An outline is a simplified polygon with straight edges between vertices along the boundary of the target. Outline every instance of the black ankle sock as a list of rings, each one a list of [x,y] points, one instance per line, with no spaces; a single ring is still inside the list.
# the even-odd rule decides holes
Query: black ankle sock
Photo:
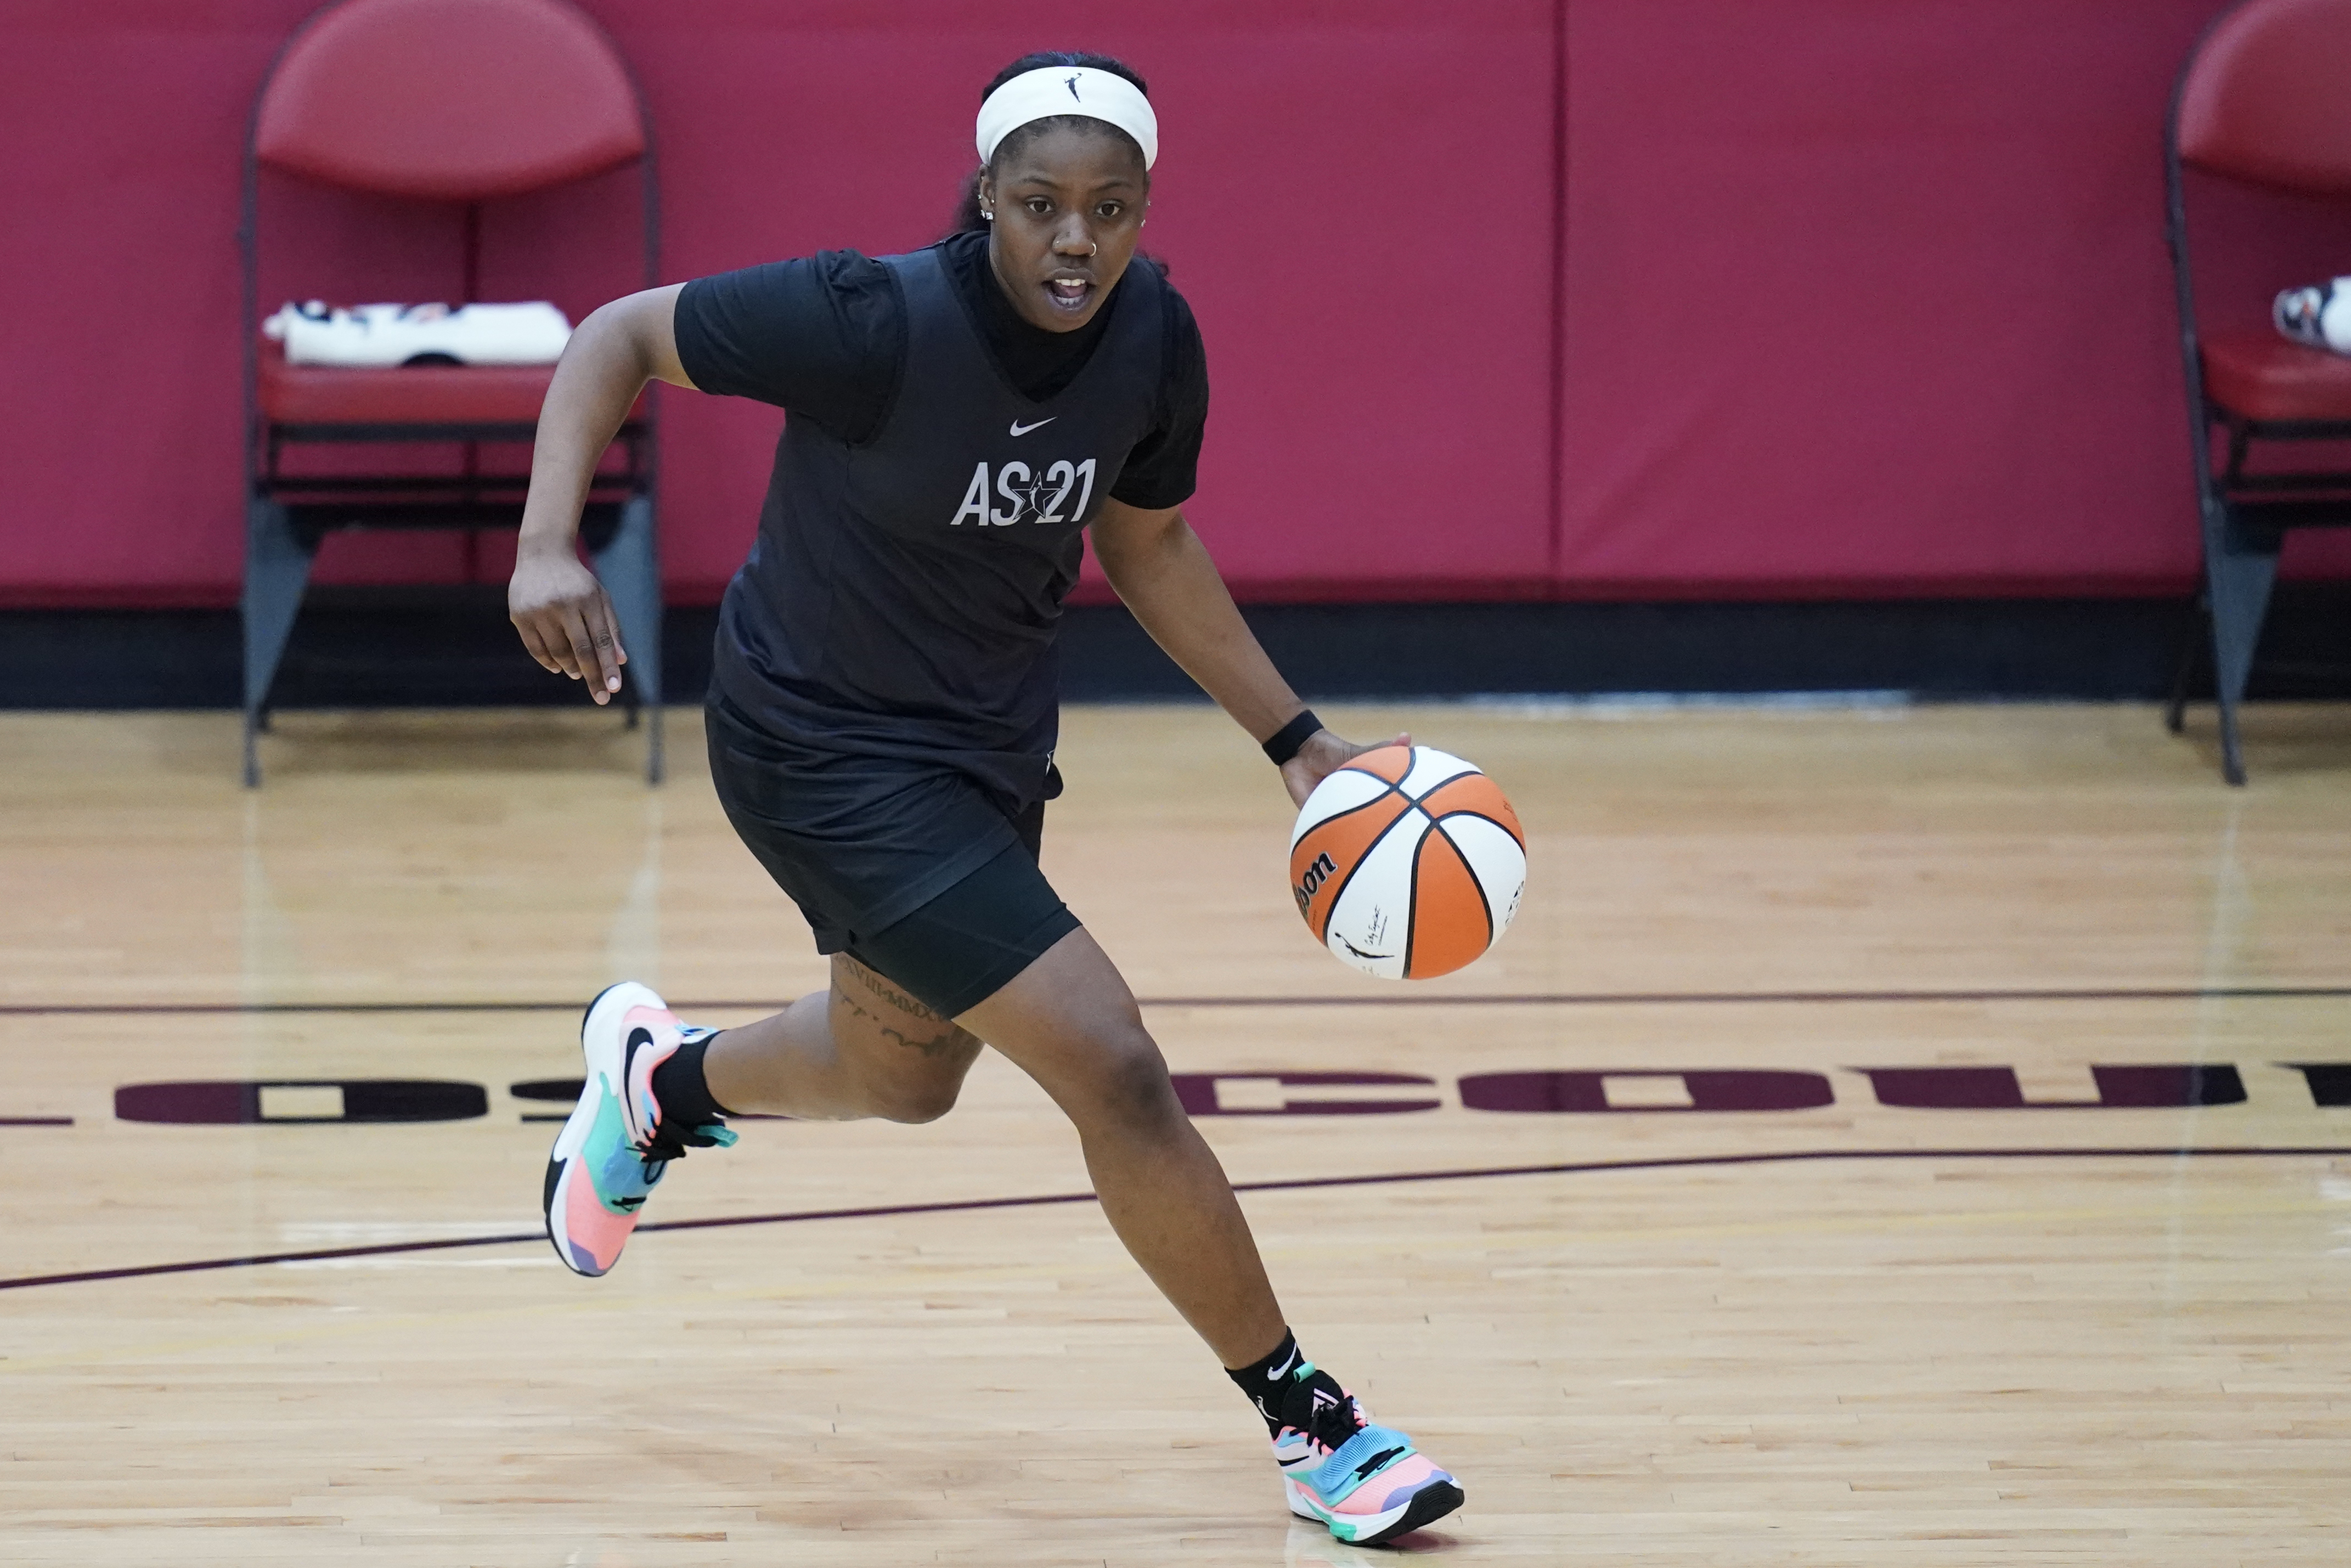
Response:
[[[1306,1364],[1292,1332],[1286,1328],[1280,1343],[1268,1355],[1244,1368],[1228,1368],[1228,1375],[1267,1421],[1270,1435],[1277,1434],[1284,1423],[1285,1398],[1298,1368]]]
[[[1278,1437],[1285,1427],[1309,1432],[1327,1448],[1335,1450],[1354,1434],[1366,1417],[1332,1374],[1304,1358],[1291,1332],[1286,1329],[1283,1339],[1271,1354],[1248,1367],[1228,1370],[1228,1375],[1249,1399],[1267,1424],[1270,1437]]]
[[[708,1045],[718,1036],[713,1034],[685,1043],[652,1071],[651,1085],[661,1108],[664,1126],[688,1132],[733,1114],[713,1098],[705,1077],[704,1060]]]

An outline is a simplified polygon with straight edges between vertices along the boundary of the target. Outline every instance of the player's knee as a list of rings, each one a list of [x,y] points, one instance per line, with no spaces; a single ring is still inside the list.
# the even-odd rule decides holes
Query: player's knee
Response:
[[[907,1124],[921,1124],[939,1120],[954,1108],[959,1097],[963,1075],[958,1073],[894,1081],[883,1085],[868,1085],[867,1096],[873,1115],[879,1119]]]
[[[1103,1056],[1090,1085],[1094,1118],[1126,1132],[1144,1134],[1162,1131],[1181,1123],[1185,1114],[1176,1095],[1164,1058],[1139,1019],[1105,1040]]]
[[[910,1070],[910,1062],[896,1062],[891,1072],[870,1072],[860,1086],[865,1092],[865,1113],[884,1122],[935,1122],[955,1108],[955,1100],[964,1092],[964,1074],[971,1071],[971,1061],[978,1053],[978,1042],[967,1035],[956,1044],[968,1044],[968,1050],[942,1051],[918,1070]]]
[[[957,1090],[950,1088],[944,1091],[924,1091],[893,1097],[880,1113],[880,1119],[904,1124],[922,1124],[938,1121],[954,1108],[958,1097]]]

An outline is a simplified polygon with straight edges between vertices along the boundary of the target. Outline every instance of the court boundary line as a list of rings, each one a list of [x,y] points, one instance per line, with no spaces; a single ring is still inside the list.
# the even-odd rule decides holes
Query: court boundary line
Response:
[[[1410,994],[1388,996],[1144,997],[1136,1000],[1147,1009],[1207,1009],[1384,1007],[1933,1004],[1940,1002],[2304,999],[2351,998],[2351,984],[2299,986],[1973,988],[1823,991]],[[0,1003],[0,1017],[327,1014],[571,1013],[584,1010],[580,1001],[413,1001],[45,1003]],[[781,1010],[789,1001],[771,999],[684,999],[669,1004],[677,1011]]]
[[[2351,1157],[2351,1145],[2178,1147],[2147,1146],[1949,1149],[1805,1150],[1465,1168],[1282,1179],[1232,1184],[1238,1195],[1528,1176],[1593,1174],[1855,1160]],[[0,1291],[25,1289],[297,1263],[548,1242],[544,1230],[525,1233],[428,1239],[134,1266],[0,1280]],[[639,1233],[706,1230],[858,1218],[904,1218],[1097,1202],[1097,1194],[1084,1191],[647,1222],[635,1228]]]

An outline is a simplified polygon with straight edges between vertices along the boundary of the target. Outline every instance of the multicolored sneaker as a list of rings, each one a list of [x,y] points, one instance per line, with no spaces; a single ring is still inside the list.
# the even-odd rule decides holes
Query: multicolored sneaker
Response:
[[[651,1082],[653,1071],[685,1043],[716,1031],[684,1024],[650,987],[623,981],[600,992],[584,1014],[580,1038],[586,1069],[580,1098],[556,1140],[546,1173],[543,1201],[548,1234],[559,1259],[577,1274],[601,1277],[615,1265],[650,1191],[662,1179],[668,1161],[684,1157],[686,1148],[733,1145],[737,1136],[718,1122],[689,1130],[664,1126]]]
[[[1338,1540],[1359,1545],[1377,1545],[1422,1527],[1462,1506],[1465,1495],[1454,1479],[1420,1454],[1404,1433],[1378,1425],[1331,1375],[1301,1358],[1285,1390],[1272,1448],[1292,1513],[1322,1523]]]

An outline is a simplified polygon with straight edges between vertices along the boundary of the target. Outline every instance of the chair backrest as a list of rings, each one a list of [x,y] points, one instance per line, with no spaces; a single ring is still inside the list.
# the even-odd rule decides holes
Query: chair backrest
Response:
[[[2177,146],[2181,161],[2202,171],[2245,182],[2311,193],[2351,193],[2351,0],[2250,0],[2214,24],[2192,58],[2181,83],[2176,124]]]
[[[561,0],[350,0],[319,13],[288,42],[265,85],[255,120],[254,155],[260,163],[334,185],[402,196],[475,202],[534,190],[597,173],[643,157],[648,145],[643,120],[632,80],[608,38],[592,20]]]

